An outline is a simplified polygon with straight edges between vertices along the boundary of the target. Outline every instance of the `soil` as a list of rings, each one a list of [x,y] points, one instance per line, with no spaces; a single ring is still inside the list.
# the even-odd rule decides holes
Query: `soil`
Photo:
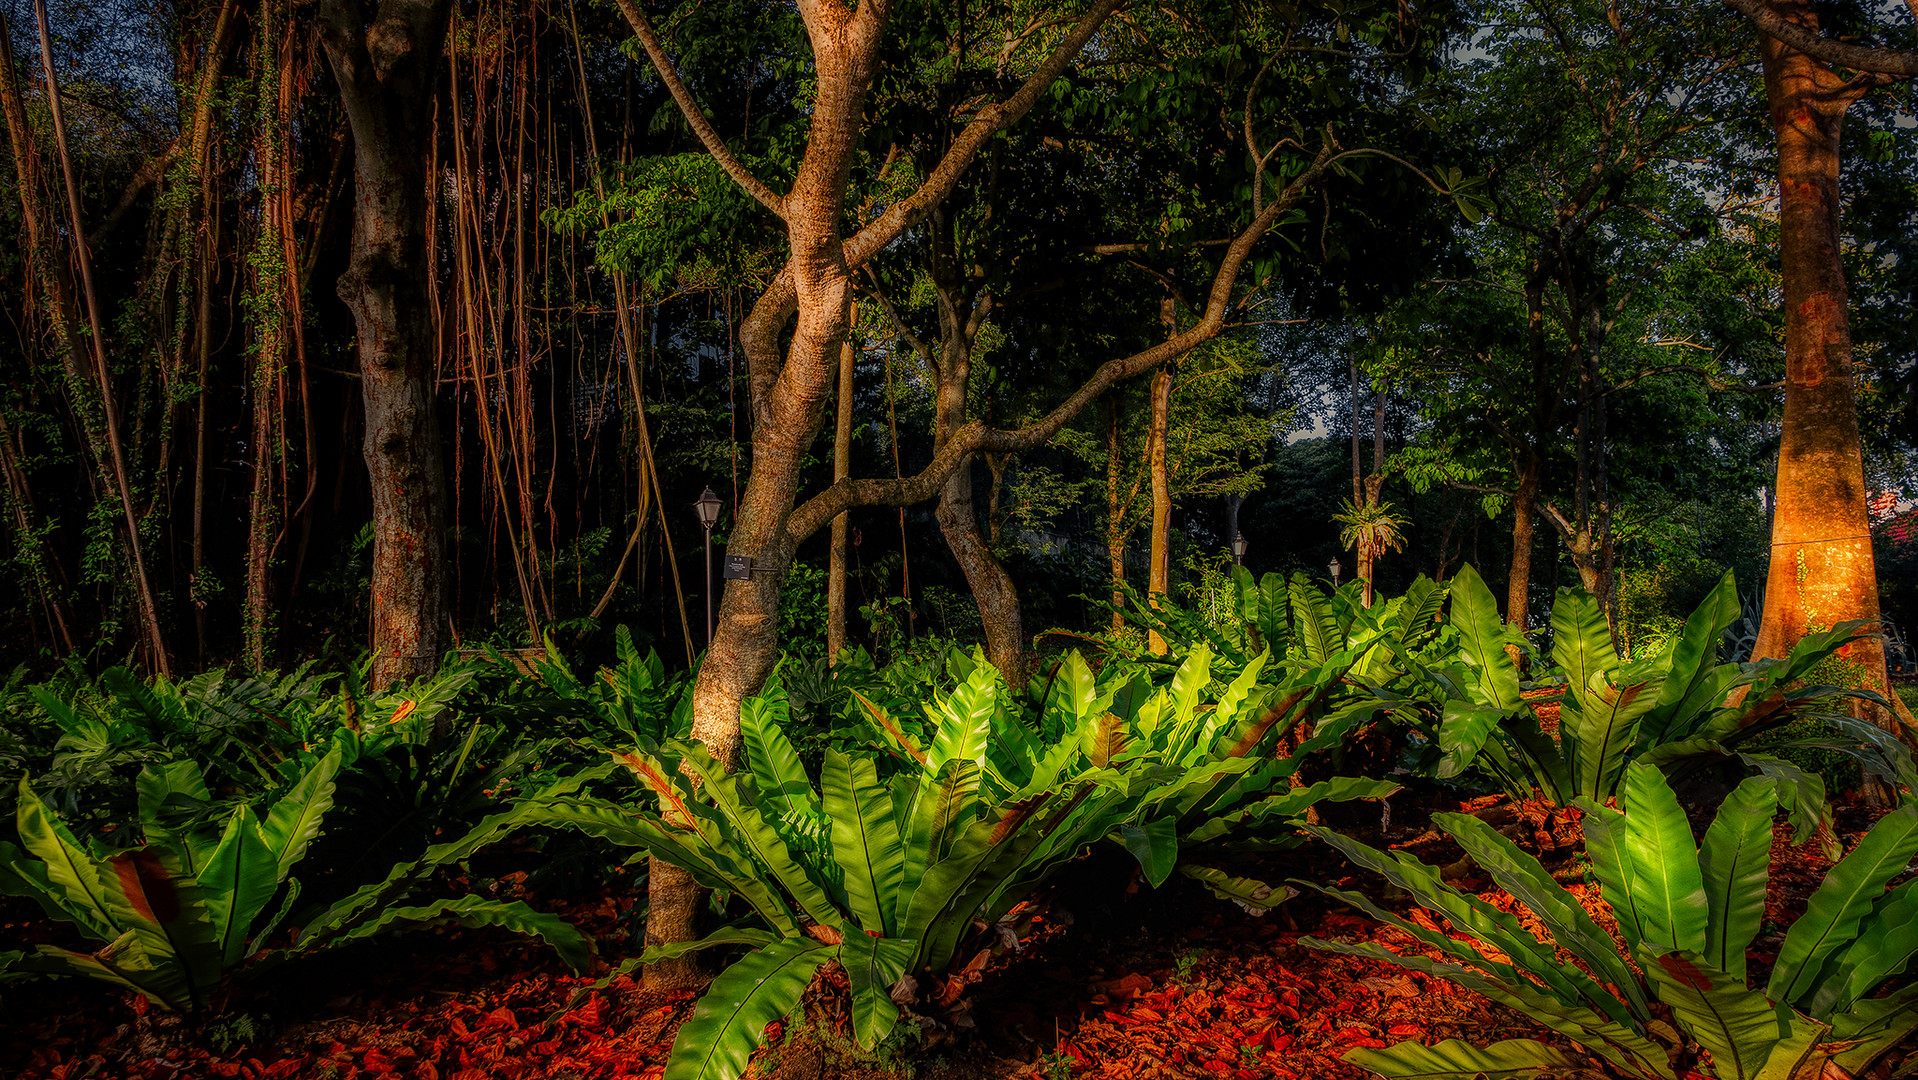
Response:
[[[851,1046],[842,995],[824,978],[809,992],[803,1020],[776,1026],[750,1074],[768,1080],[896,1080],[1227,1078],[1231,1080],[1354,1080],[1367,1074],[1341,1059],[1353,1047],[1381,1047],[1402,1040],[1553,1038],[1531,1020],[1448,983],[1377,961],[1314,950],[1299,942],[1306,935],[1414,950],[1414,940],[1309,889],[1264,916],[1249,915],[1177,875],[1156,891],[1142,887],[1124,853],[1094,851],[1034,902],[1033,929],[1017,951],[993,961],[903,1060],[861,1054]],[[394,936],[309,961],[230,1001],[222,1018],[196,1023],[145,1006],[136,996],[73,980],[14,982],[0,986],[0,1075],[29,1080],[211,1078],[490,1080],[658,1077],[694,994],[648,992],[625,977],[571,1005],[594,977],[570,974],[547,949],[505,932],[451,928]],[[1603,918],[1604,908],[1574,862],[1576,820],[1536,805],[1507,806],[1490,799],[1406,807],[1393,799],[1396,824],[1375,814],[1336,823],[1375,845],[1402,848],[1456,876],[1455,883],[1531,921],[1529,914],[1490,884],[1426,818],[1432,809],[1470,809],[1501,825]],[[633,889],[621,885],[569,900],[528,898],[573,920],[601,941],[602,962],[617,962],[631,938]],[[1409,911],[1409,898],[1314,845],[1255,866],[1264,879],[1305,878],[1366,893],[1393,911]],[[1789,924],[1826,869],[1815,844],[1792,846],[1781,823],[1771,882],[1767,930]],[[70,940],[29,905],[10,900],[0,908],[0,941]],[[1848,806],[1839,812],[1839,837],[1849,848],[1873,813]],[[1753,956],[1763,967],[1779,942],[1762,935]],[[512,895],[515,874],[493,887]]]

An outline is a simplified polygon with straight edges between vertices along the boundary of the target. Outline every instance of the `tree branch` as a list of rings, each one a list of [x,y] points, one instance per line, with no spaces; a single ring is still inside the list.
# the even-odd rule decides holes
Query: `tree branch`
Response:
[[[1231,242],[1216,272],[1204,312],[1192,328],[1139,353],[1106,362],[1064,402],[1040,420],[1014,430],[998,430],[972,419],[953,433],[928,466],[915,476],[895,479],[842,479],[797,507],[787,518],[787,543],[797,545],[842,512],[864,505],[911,505],[936,496],[950,473],[975,452],[1006,453],[1027,451],[1050,440],[1061,428],[1108,388],[1177,357],[1217,335],[1223,329],[1237,277],[1259,239],[1326,173],[1332,163],[1347,154],[1339,152],[1328,128],[1325,144],[1313,162]]]
[[[1910,78],[1918,75],[1918,51],[1867,47],[1823,38],[1817,32],[1785,19],[1770,7],[1765,0],[1722,0],[1725,4],[1741,13],[1762,32],[1790,48],[1822,62],[1859,71]]]
[[[847,269],[856,267],[882,250],[908,228],[919,223],[949,194],[987,139],[1024,117],[1107,19],[1125,0],[1098,0],[1016,92],[1004,102],[985,106],[955,139],[951,147],[915,192],[893,204],[843,245]],[[619,0],[623,8],[633,0]]]
[[[747,169],[731,152],[721,137],[707,120],[665,51],[653,27],[635,0],[618,0],[619,7],[670,93],[706,150],[739,187],[776,215],[785,218],[785,198],[770,189]]]

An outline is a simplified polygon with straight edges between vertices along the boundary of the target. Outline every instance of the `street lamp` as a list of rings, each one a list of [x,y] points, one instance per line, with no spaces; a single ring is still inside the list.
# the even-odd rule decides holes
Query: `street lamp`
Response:
[[[694,504],[694,508],[705,535],[705,570],[708,643],[710,649],[714,635],[714,610],[712,594],[712,579],[711,536],[713,527],[717,522],[723,503],[708,485]]]
[[[1340,561],[1335,554],[1328,564],[1328,568],[1335,588],[1338,586],[1342,567]]]
[[[1235,533],[1231,546],[1235,566],[1241,565],[1243,557],[1249,546],[1242,533]]]

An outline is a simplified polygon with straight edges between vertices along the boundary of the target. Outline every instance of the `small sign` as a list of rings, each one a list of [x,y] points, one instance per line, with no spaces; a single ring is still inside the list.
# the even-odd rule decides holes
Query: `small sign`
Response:
[[[723,574],[723,580],[750,580],[753,568],[753,563],[751,557],[743,555],[733,555],[729,554],[724,557]]]

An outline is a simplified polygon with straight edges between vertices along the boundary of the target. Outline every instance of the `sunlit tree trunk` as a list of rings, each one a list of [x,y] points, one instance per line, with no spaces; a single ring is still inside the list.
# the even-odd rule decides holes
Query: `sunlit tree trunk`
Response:
[[[1529,592],[1535,533],[1536,513],[1535,509],[1541,480],[1542,462],[1534,453],[1525,464],[1512,502],[1515,514],[1512,536],[1513,547],[1508,580],[1507,625],[1523,633],[1527,630],[1529,610]]]
[[[831,526],[828,569],[827,658],[829,666],[835,664],[846,639],[846,600],[849,528],[849,514],[843,513],[834,518]],[[854,348],[849,340],[842,347],[838,374],[834,447],[834,481],[846,479],[851,473],[852,406],[854,366]]]
[[[1770,564],[1762,623],[1753,658],[1784,656],[1806,633],[1851,620],[1875,621],[1880,617],[1852,365],[1847,292],[1840,251],[1840,134],[1844,112],[1866,84],[1842,80],[1825,65],[1761,35],[1766,91],[1779,157],[1781,271],[1786,317],[1786,380]],[[1874,636],[1849,644],[1841,655],[1858,667],[1865,686],[1889,693],[1883,642]],[[1771,10],[1814,31],[1818,23],[1811,4],[1779,0]],[[1880,724],[1896,727],[1881,710],[1871,710]]]
[[[355,206],[349,265],[336,289],[354,316],[366,420],[363,450],[372,490],[374,538],[371,578],[375,686],[383,687],[434,671],[449,637],[445,531],[447,490],[436,402],[434,312],[429,300],[425,251],[427,160],[433,141],[433,95],[451,0],[382,0],[373,22],[357,0],[321,0],[321,34],[354,136]]]
[[[1172,388],[1172,374],[1162,367],[1154,373],[1151,384],[1150,417],[1147,441],[1147,454],[1152,500],[1152,513],[1149,548],[1148,598],[1155,608],[1169,590],[1170,530],[1171,500],[1167,456],[1167,439]],[[1154,653],[1165,654],[1168,644],[1155,630],[1149,634],[1149,646]]]

